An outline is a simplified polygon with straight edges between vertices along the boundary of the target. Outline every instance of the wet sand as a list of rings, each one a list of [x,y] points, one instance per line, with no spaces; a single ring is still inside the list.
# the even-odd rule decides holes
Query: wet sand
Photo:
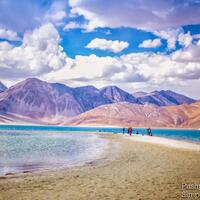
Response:
[[[107,199],[120,200],[135,199],[146,200],[150,199],[154,200],[183,199],[195,199],[193,198],[181,198],[182,192],[200,193],[200,190],[181,190],[182,184],[200,184],[200,151],[169,147],[165,145],[143,142],[119,135],[103,134],[102,137],[107,138],[111,143],[108,153],[104,155],[101,159],[88,163],[84,166],[71,169],[43,172],[37,172],[33,173],[7,176],[0,179],[0,200],[23,200],[27,199],[42,200],[50,199],[48,200],[102,200]]]

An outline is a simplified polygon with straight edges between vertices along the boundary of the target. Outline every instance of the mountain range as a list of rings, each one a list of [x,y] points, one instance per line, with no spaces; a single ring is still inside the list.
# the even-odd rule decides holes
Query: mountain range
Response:
[[[154,91],[150,93],[140,92],[131,94],[115,86],[108,86],[101,89],[98,89],[93,86],[78,87],[74,88],[58,83],[50,83],[34,78],[29,78],[7,89],[1,82],[0,87],[0,122],[5,123],[12,123],[16,122],[57,124],[76,125],[86,124],[91,125],[102,124],[113,125],[154,126],[162,127],[167,126],[172,127],[197,125],[195,120],[200,119],[200,117],[195,119],[197,111],[193,112],[194,109],[199,110],[198,103],[195,104],[196,100],[174,92],[169,90]],[[193,120],[193,122],[189,122],[188,120]],[[189,109],[188,113],[185,112]],[[191,112],[196,114],[191,114]]]

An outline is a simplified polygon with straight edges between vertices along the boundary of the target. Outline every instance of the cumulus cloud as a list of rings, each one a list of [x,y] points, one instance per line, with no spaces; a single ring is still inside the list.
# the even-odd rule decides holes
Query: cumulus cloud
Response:
[[[163,39],[167,40],[167,46],[169,50],[177,48],[176,47],[176,42],[178,39],[179,35],[183,32],[182,28],[177,28],[175,29],[171,28],[169,29],[161,30],[157,30],[153,31],[154,34],[162,38]]]
[[[97,27],[119,27],[123,26],[127,27],[138,28],[146,30],[159,30],[164,29],[175,28],[179,27],[183,25],[194,24],[200,24],[199,12],[200,13],[200,1],[190,1],[186,0],[178,1],[169,1],[161,0],[157,1],[141,0],[128,0],[119,2],[118,0],[68,0],[71,7],[71,13],[74,15],[80,15],[85,17],[88,21],[88,29],[93,29]],[[185,13],[187,13],[187,17],[185,17]]]
[[[66,8],[67,10],[67,2],[65,1],[53,1],[50,7],[46,12],[44,16],[44,20],[45,22],[49,22],[53,23],[57,25],[61,25],[63,24],[63,20],[67,17]]]
[[[4,39],[12,41],[16,41],[20,40],[20,39],[17,34],[16,32],[6,29],[4,29],[0,28],[0,39]]]
[[[181,33],[178,37],[178,39],[179,43],[185,47],[187,47],[191,45],[192,43],[193,38],[189,32],[185,34],[183,33]]]
[[[180,1],[168,1],[162,0],[158,1],[140,0],[128,0],[123,2],[119,2],[118,0],[78,0],[69,0],[69,4],[72,8],[70,12],[72,16],[84,16],[87,22],[82,28],[88,30],[86,31],[91,31],[98,27],[108,27],[112,28],[127,27],[141,29],[146,31],[150,31],[161,38],[167,40],[167,45],[169,50],[175,49],[177,41],[184,46],[189,46],[190,40],[189,35],[182,34],[179,38],[179,34],[183,33],[181,26],[195,24],[200,24],[200,19],[198,16],[200,12],[200,2],[191,0],[191,1],[186,0]],[[185,17],[185,13],[187,13],[187,17]]]
[[[5,80],[23,79],[32,76],[36,76],[48,81],[54,82],[62,82],[74,86],[86,85],[91,84],[100,87],[111,84],[115,84],[125,88],[147,88],[172,87],[177,87],[182,84],[186,84],[192,81],[198,81],[200,78],[200,50],[200,46],[193,44],[169,54],[145,52],[141,53],[130,53],[126,55],[112,57],[110,56],[100,57],[95,55],[83,56],[78,55],[73,59],[69,58],[64,52],[62,48],[59,44],[60,40],[60,36],[55,28],[52,24],[46,24],[31,32],[26,32],[22,41],[22,45],[17,47],[13,46],[8,42],[0,42],[0,79]]]
[[[99,57],[95,55],[85,56],[77,56],[73,61],[73,68],[65,67],[60,69],[55,72],[51,72],[45,75],[44,78],[50,81],[58,81],[57,79],[68,84],[72,84],[74,86],[90,84],[100,87],[110,84],[115,84],[119,85],[123,84],[123,88],[124,87],[128,88],[131,84],[134,87],[139,84],[144,86],[141,87],[153,87],[157,88],[161,86],[167,87],[171,86],[176,87],[179,85],[184,84],[191,80],[199,80],[200,76],[200,64],[198,60],[193,60],[192,63],[190,59],[195,59],[195,55],[189,59],[183,62],[180,58],[176,57],[175,60],[175,55],[178,51],[177,52],[167,55],[161,53],[159,54],[147,52],[143,53],[132,53],[118,57]],[[179,54],[184,56],[184,52],[179,52]]]
[[[12,49],[13,47],[13,45],[12,45],[6,41],[2,41],[4,42],[0,42],[0,51],[7,51]]]
[[[183,62],[187,64],[188,63],[197,63],[199,66],[200,58],[200,47],[197,43],[197,45],[190,45],[189,47],[175,51],[172,55],[172,59],[179,62]]]
[[[26,32],[20,46],[16,47],[7,42],[0,42],[0,78],[4,79],[17,78],[25,79],[29,76],[36,76],[51,81],[61,82],[76,86],[86,84],[94,84],[99,87],[109,84],[122,84],[128,87],[133,84],[135,85],[142,84],[145,86],[155,86],[175,84],[177,85],[192,80],[198,80],[200,77],[200,50],[200,46],[194,44],[186,45],[184,48],[167,55],[160,53],[142,52],[144,53],[130,53],[126,55],[112,57],[108,56],[104,57],[100,57],[95,55],[83,56],[78,55],[73,59],[69,58],[63,50],[63,48],[59,45],[60,39],[58,32],[52,24],[46,24],[30,32]],[[110,42],[109,47],[105,45],[103,49],[107,50],[109,48],[113,51],[117,52],[121,50],[119,46],[120,42],[118,40],[117,45],[113,47],[113,41]]]
[[[51,71],[55,71],[61,68],[67,64],[70,60],[63,51],[63,48],[59,45],[60,37],[55,27],[51,24],[46,24],[31,32],[25,32],[23,40],[21,46],[16,47],[4,42],[0,44],[0,72],[1,70],[0,77],[3,78],[18,78],[22,77],[23,78],[29,76],[38,76],[47,73]]]
[[[94,38],[96,39],[93,39],[90,43],[86,45],[86,48],[94,49],[107,50],[115,53],[119,53],[120,52],[129,46],[129,43],[124,41],[114,40],[116,41],[110,40],[109,40],[98,38]]]
[[[36,28],[44,23],[48,23],[49,22],[54,24],[55,25],[60,25],[63,21],[67,15],[68,5],[67,0],[58,0],[44,1],[34,0],[36,1],[30,0],[22,0],[18,1],[12,0],[2,0],[4,1],[0,1],[0,28],[4,28],[18,32],[23,33],[28,30],[32,30]]]
[[[145,40],[140,44],[139,45],[140,48],[155,48],[161,46],[161,40],[160,39],[156,39],[152,40],[148,39],[150,40]]]
[[[185,31],[181,28],[176,28],[178,29],[172,29],[156,31],[153,31],[154,34],[162,38],[163,39],[167,40],[167,46],[169,50],[172,50],[176,48],[176,44],[177,42],[184,47],[189,47],[192,43],[194,39],[198,39],[200,37],[199,34],[193,35],[190,34],[190,32],[186,33],[183,32]]]

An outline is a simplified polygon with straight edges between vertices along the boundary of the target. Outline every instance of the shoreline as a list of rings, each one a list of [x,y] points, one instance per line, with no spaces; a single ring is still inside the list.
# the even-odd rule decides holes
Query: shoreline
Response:
[[[23,166],[23,170],[19,170],[15,170],[16,171],[10,170],[4,173],[0,173],[0,178],[7,178],[12,176],[16,176],[24,174],[41,173],[49,172],[53,171],[62,170],[67,170],[79,167],[81,167],[88,163],[93,163],[104,158],[106,154],[108,154],[110,146],[111,145],[109,140],[106,140],[104,136],[96,133],[97,132],[89,133],[87,131],[87,134],[91,134],[96,137],[95,138],[101,142],[101,145],[97,148],[93,148],[93,150],[89,157],[87,156],[77,161],[71,160],[60,162],[56,162],[51,164],[51,166],[48,166],[44,163],[40,164],[40,163],[41,162],[37,163],[30,164],[26,166],[25,163],[17,166],[13,166],[14,169],[17,168],[22,168]],[[49,135],[54,134],[56,134],[56,132],[60,134],[67,134],[61,131],[55,131],[52,133],[48,131],[44,131],[42,132]],[[86,133],[84,132],[76,132],[72,135],[76,137],[77,133],[79,135],[83,135]],[[39,131],[34,131],[30,134],[37,134],[38,132]],[[18,130],[14,130],[16,133],[16,131],[20,133],[22,131]],[[9,168],[9,164],[7,167]],[[0,132],[1,134],[1,129]]]
[[[128,139],[135,141],[146,143],[159,145],[168,147],[169,148],[175,148],[185,150],[183,149],[187,150],[200,151],[200,142],[196,142],[188,140],[184,140],[164,137],[153,136],[141,135],[135,135],[135,134],[130,137],[131,136],[124,136]]]
[[[199,142],[195,142],[183,140],[179,140],[170,138],[168,138],[153,136],[142,135],[140,134],[138,135],[134,134],[131,136],[127,135],[110,133],[102,132],[92,132],[90,133],[96,135],[99,137],[103,139],[107,140],[104,149],[100,150],[102,151],[96,153],[96,158],[81,161],[74,164],[73,165],[69,164],[65,166],[58,165],[56,170],[55,166],[51,168],[30,170],[26,170],[23,172],[10,172],[3,175],[0,175],[0,179],[4,178],[8,178],[14,176],[19,176],[24,174],[41,173],[46,173],[59,170],[69,170],[81,167],[83,167],[88,164],[94,163],[98,163],[109,156],[110,149],[116,144],[112,144],[110,141],[110,137],[114,136],[113,135],[118,137],[124,140],[130,140],[134,143],[135,142],[151,144],[174,149],[194,151],[200,152],[200,144]],[[85,133],[83,132],[77,132],[83,134]]]
[[[9,123],[4,123],[0,122],[0,127],[1,125],[10,126],[36,126],[43,127],[41,126],[58,127],[76,127],[81,128],[79,127],[88,128],[88,127],[95,128],[104,128],[102,127],[109,128],[123,128],[122,126],[113,125],[99,124],[95,125],[85,124],[72,126],[68,125],[58,124],[51,124],[45,123],[47,124],[27,123]],[[150,127],[152,129],[156,129],[175,130],[200,130],[200,128],[178,127]],[[140,127],[132,126],[133,129],[145,129],[150,128],[148,127],[142,126]],[[128,128],[129,127],[124,127],[124,128]]]
[[[113,127],[109,126],[70,126],[52,125],[49,125],[25,124],[0,124],[0,132],[1,130],[12,131],[18,131],[17,129],[13,129],[11,128],[16,126],[18,127],[22,127],[18,129],[23,132],[23,126],[24,128],[28,127],[27,129],[24,129],[24,132],[25,131],[29,130],[29,128],[30,127],[30,131],[50,131],[56,132],[58,131],[65,132],[75,132],[102,133],[118,134],[122,134],[122,132],[115,132],[122,129],[122,127],[118,127],[114,126]],[[183,134],[183,138],[179,137],[174,137],[173,135],[171,138],[169,133],[169,137],[166,136],[159,133],[153,133],[153,137],[156,138],[162,138],[179,141],[193,143],[200,144],[200,138],[197,137],[197,136],[189,138],[186,137],[189,137]],[[199,129],[179,128],[152,128],[152,131],[162,131],[162,130],[166,132],[169,130],[170,131],[174,131],[176,130],[181,132],[182,131],[186,132],[187,130],[190,131],[194,131],[200,134],[200,130]],[[132,127],[134,131],[137,130],[143,129],[146,130],[146,128],[137,127]],[[146,134],[139,133],[141,134],[138,135],[141,135],[146,136]],[[111,129],[109,130],[100,130],[102,129]],[[34,129],[34,127],[37,127],[37,129],[35,130]],[[58,128],[58,130],[55,130],[55,128]],[[137,134],[133,133],[133,136]],[[3,129],[5,128],[3,127],[9,127],[7,128]],[[47,128],[47,130],[45,129],[43,128]],[[82,127],[83,129],[82,131],[81,129]],[[88,130],[83,130],[85,129],[87,129]],[[72,128],[72,130],[69,129]],[[8,128],[11,127],[10,129]],[[127,134],[126,132],[125,135]],[[41,130],[40,129],[41,126]],[[52,131],[51,129],[52,127]],[[90,129],[91,127],[91,131]],[[96,131],[95,129],[96,127]]]
[[[13,200],[45,199],[78,200],[91,200],[114,199],[120,200],[133,199],[152,199],[156,200],[167,199],[173,199],[181,194],[180,187],[182,183],[200,183],[200,173],[199,169],[200,163],[200,153],[197,151],[192,151],[180,148],[171,148],[161,145],[145,142],[137,141],[121,135],[113,134],[97,133],[101,136],[110,141],[111,146],[103,157],[83,166],[75,167],[71,169],[65,169],[52,171],[40,172],[10,176],[0,180],[0,200],[6,199]]]
[[[60,173],[69,172],[75,170],[80,170],[86,167],[101,165],[105,162],[112,160],[113,160],[116,155],[116,153],[119,149],[116,143],[112,142],[112,138],[116,136],[109,133],[100,133],[92,132],[90,133],[96,135],[99,137],[105,140],[107,140],[104,149],[101,150],[101,152],[97,152],[97,157],[92,159],[81,161],[78,163],[71,165],[60,167],[62,166],[60,166],[56,168],[55,167],[47,169],[38,169],[31,171],[17,172],[15,173],[11,172],[7,174],[0,176],[0,181],[4,179],[10,180],[11,179],[15,178],[17,179],[25,176],[26,177],[38,176],[51,174],[52,173]],[[83,134],[85,133],[83,132],[79,132]],[[118,134],[117,137],[119,136]]]

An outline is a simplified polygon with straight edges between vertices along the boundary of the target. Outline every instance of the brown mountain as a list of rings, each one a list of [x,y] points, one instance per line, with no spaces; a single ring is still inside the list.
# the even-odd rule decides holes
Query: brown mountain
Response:
[[[196,103],[190,105],[180,106],[184,112],[185,112],[188,117],[188,120],[183,123],[182,126],[185,127],[196,128],[200,128],[200,102],[196,102]]]
[[[70,125],[109,125],[122,126],[145,127],[170,127],[174,128],[179,127],[200,128],[200,103],[196,103],[191,105],[186,105],[161,107],[150,105],[142,105],[127,103],[117,103],[101,106],[90,111],[81,114],[72,118],[63,124]]]

